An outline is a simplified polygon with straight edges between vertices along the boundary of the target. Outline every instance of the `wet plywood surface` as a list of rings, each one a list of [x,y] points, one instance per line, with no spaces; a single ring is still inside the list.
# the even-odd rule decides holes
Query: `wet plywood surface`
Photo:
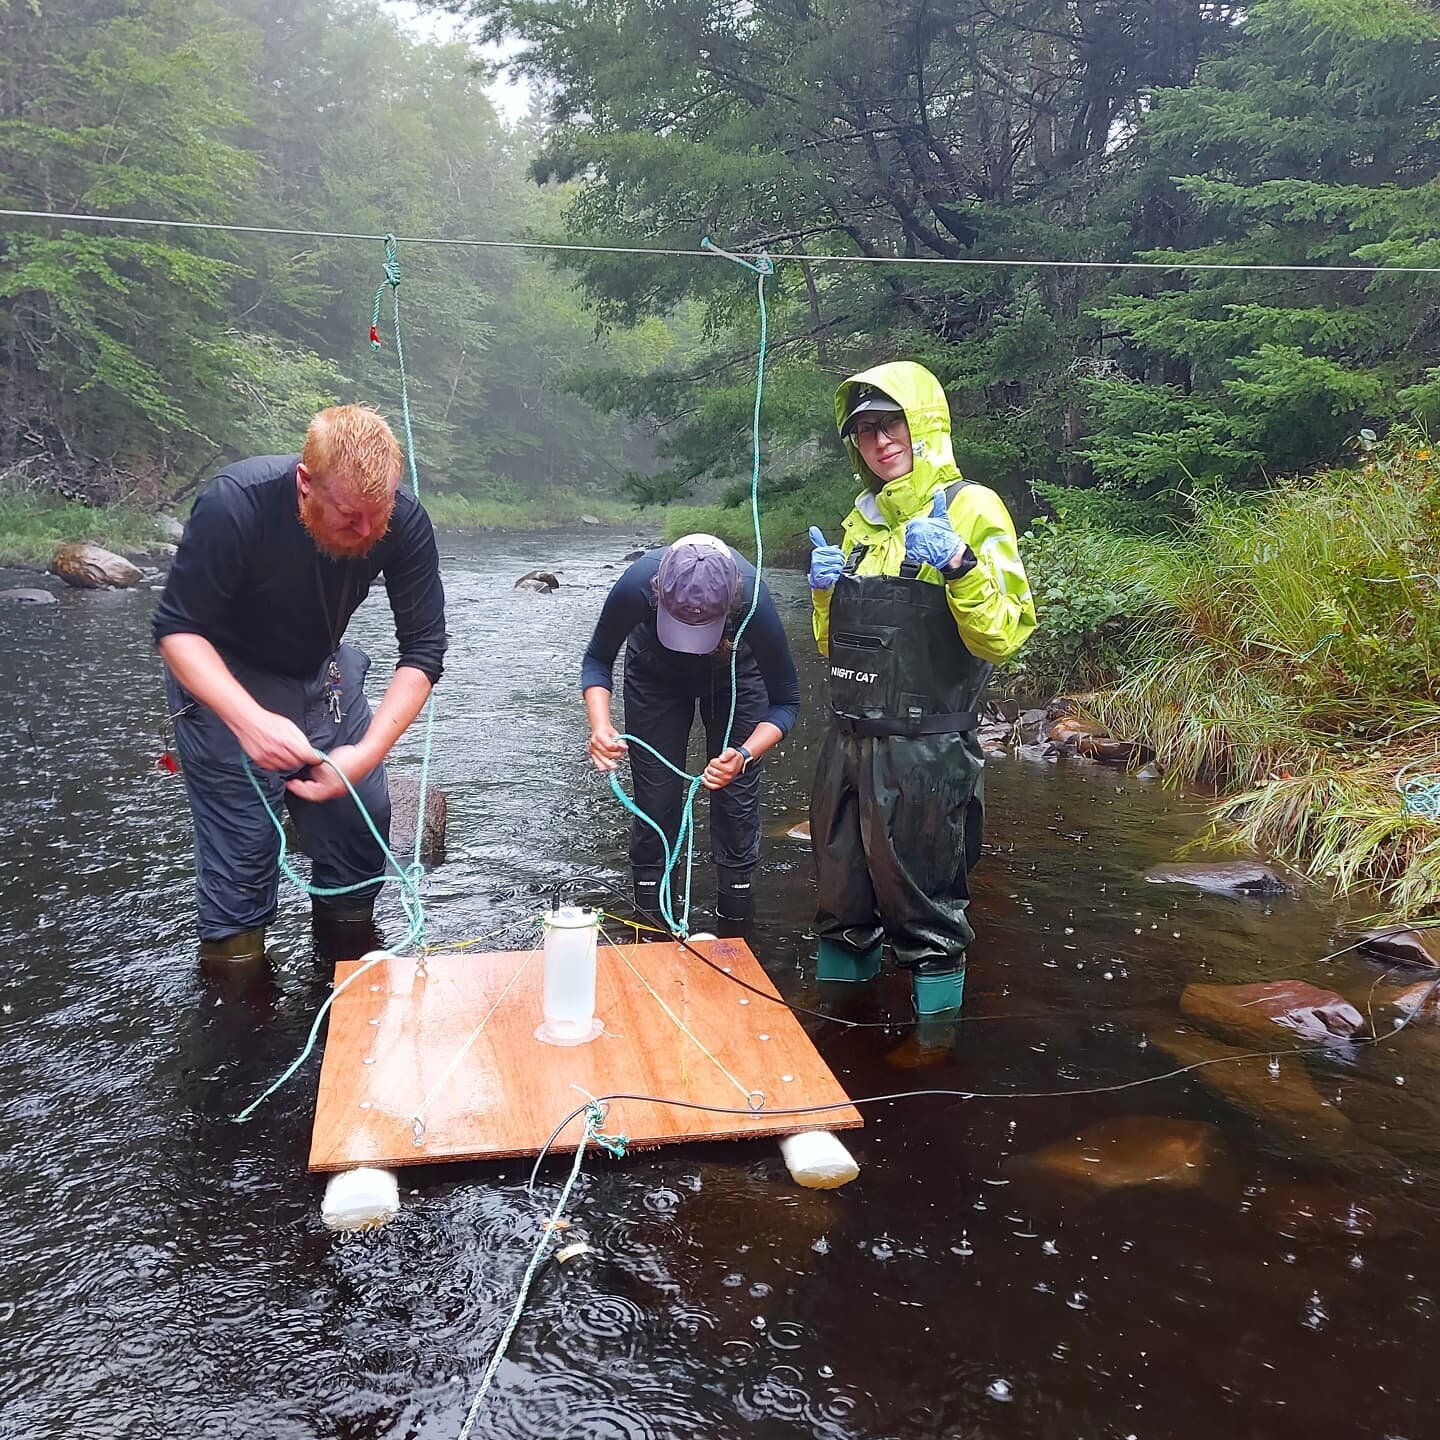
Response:
[[[672,942],[599,948],[596,1012],[606,1032],[588,1045],[557,1048],[533,1037],[541,1018],[541,952],[430,954],[421,973],[414,958],[386,957],[338,994],[331,1012],[309,1162],[318,1171],[537,1154],[563,1118],[590,1094],[630,1093],[733,1108],[745,1113],[723,1114],[635,1100],[611,1101],[605,1128],[640,1148],[671,1142],[787,1134],[805,1130],[852,1128],[863,1121],[795,1018],[785,1007],[748,992]],[[770,996],[778,993],[742,941],[695,942],[712,961]],[[811,1117],[770,1114],[770,1109],[840,1103],[844,1107]],[[584,1129],[577,1118],[558,1136],[553,1149],[572,1152]],[[336,986],[353,976],[361,961],[336,966]],[[765,1107],[751,1112],[743,1091],[763,1094]],[[416,1115],[425,1120],[417,1144]]]

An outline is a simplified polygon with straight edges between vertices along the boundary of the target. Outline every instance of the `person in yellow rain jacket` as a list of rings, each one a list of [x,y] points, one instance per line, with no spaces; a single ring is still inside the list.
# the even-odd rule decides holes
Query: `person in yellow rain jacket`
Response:
[[[978,860],[983,831],[983,759],[977,733],[977,706],[993,665],[1018,651],[1037,621],[1009,510],[994,491],[961,478],[953,460],[948,403],[937,379],[919,364],[897,361],[854,375],[837,390],[835,419],[863,490],[845,520],[839,546],[812,527],[811,587],[815,638],[828,663],[829,716],[811,799],[811,829],[818,881],[817,976],[822,981],[864,982],[878,973],[887,936],[899,965],[912,971],[917,1011],[923,1016],[955,1013],[963,1000],[966,949],[972,940],[967,872]]]

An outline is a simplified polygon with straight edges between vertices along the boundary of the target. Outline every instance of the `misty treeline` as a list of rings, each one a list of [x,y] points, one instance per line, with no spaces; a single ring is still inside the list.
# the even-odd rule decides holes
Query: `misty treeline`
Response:
[[[470,49],[409,33],[372,0],[0,0],[0,206],[329,232],[505,239],[554,232],[564,200],[559,186],[536,186],[526,171],[539,140],[533,123],[507,127],[495,116]],[[13,481],[96,501],[182,497],[229,457],[294,448],[312,411],[340,399],[373,402],[400,427],[401,409],[389,295],[380,316],[381,353],[369,345],[370,310],[385,258],[381,243],[275,235],[0,220],[0,466]],[[641,325],[600,345],[572,280],[542,261],[512,250],[401,245],[400,306],[422,485],[517,499],[541,486],[613,491],[636,452],[636,427],[599,415],[564,389],[566,374],[587,359],[636,370],[662,362],[674,346],[675,325]]]
[[[731,248],[829,256],[1072,261],[1179,260],[1326,267],[1251,272],[785,263],[769,284],[771,349],[765,409],[767,494],[794,503],[835,475],[831,394],[839,377],[897,355],[928,363],[950,392],[961,468],[1027,505],[1027,485],[1083,492],[1098,511],[1144,514],[1198,488],[1244,487],[1341,457],[1358,429],[1440,411],[1440,277],[1371,276],[1335,266],[1440,263],[1440,28],[1430,7],[1407,0],[890,0],[445,0],[529,77],[536,105],[523,125],[499,122],[466,46],[421,40],[372,0],[0,0],[0,200],[7,206],[320,230],[484,238],[538,237],[692,250],[704,234]],[[289,446],[310,410],[338,396],[399,409],[387,307],[378,358],[367,340],[381,247],[337,240],[9,221],[0,235],[0,464],[26,462],[95,499],[124,484],[175,492],[235,453]],[[418,450],[435,486],[476,490],[566,485],[665,501],[747,476],[757,314],[753,277],[722,260],[594,255],[554,262],[506,250],[408,245],[400,253]]]
[[[550,100],[536,176],[574,185],[564,218],[570,236],[682,248],[707,232],[729,248],[882,259],[1186,260],[1277,265],[1433,264],[1440,259],[1440,29],[1431,6],[1399,0],[893,0],[746,0],[466,0],[461,7],[492,41],[503,41]],[[788,263],[770,284],[772,351],[765,419],[775,451],[768,489],[803,493],[836,467],[830,400],[837,378],[871,362],[909,355],[934,368],[951,396],[961,469],[1027,503],[1026,485],[1085,487],[1096,509],[1220,485],[1242,487],[1339,457],[1358,429],[1440,410],[1440,277],[1265,271],[1247,273]],[[715,345],[692,366],[590,376],[590,398],[669,423],[666,473],[648,481],[657,499],[721,471],[744,474],[756,322],[753,279],[728,265],[593,257],[574,264],[598,313],[619,325],[699,303]]]

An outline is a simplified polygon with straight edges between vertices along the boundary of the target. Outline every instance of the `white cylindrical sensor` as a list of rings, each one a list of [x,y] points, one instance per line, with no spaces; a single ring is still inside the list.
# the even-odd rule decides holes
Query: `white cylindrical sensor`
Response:
[[[603,1032],[603,1025],[595,1016],[596,966],[599,914],[588,907],[562,906],[545,916],[542,992],[543,1023],[534,1031],[537,1039],[549,1044],[571,1046],[589,1042]]]

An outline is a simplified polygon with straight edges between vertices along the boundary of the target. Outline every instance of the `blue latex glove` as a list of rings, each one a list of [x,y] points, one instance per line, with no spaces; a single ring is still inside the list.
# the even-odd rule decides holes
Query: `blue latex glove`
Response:
[[[809,576],[809,583],[812,590],[830,590],[837,582],[846,561],[840,546],[828,544],[819,528],[812,526],[809,530],[809,537],[813,546]]]
[[[962,541],[953,527],[948,512],[944,490],[936,492],[930,517],[912,520],[906,523],[905,538],[905,557],[912,562],[929,564],[938,570],[947,568],[963,550]]]

